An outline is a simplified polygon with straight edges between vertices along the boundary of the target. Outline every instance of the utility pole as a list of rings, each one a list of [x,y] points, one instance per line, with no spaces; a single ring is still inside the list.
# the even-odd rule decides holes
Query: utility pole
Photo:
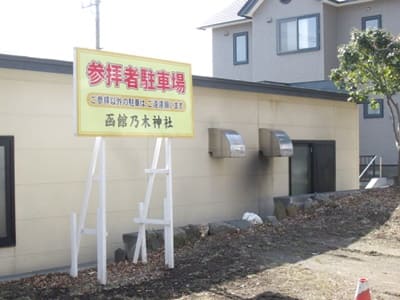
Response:
[[[100,50],[101,49],[100,44],[100,0],[95,0],[96,12],[96,49]]]
[[[85,5],[82,4],[82,8],[87,8],[95,6],[96,14],[95,20],[96,24],[96,49],[100,50],[101,49],[100,44],[100,0],[94,0],[94,2],[91,1],[89,4]]]

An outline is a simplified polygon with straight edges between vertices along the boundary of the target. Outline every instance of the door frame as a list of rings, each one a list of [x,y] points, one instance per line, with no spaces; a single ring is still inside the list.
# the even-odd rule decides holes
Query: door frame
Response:
[[[5,149],[5,186],[6,216],[7,236],[3,238],[0,238],[0,247],[11,247],[16,245],[15,213],[15,194],[14,163],[14,136],[0,136],[0,146],[3,146]]]

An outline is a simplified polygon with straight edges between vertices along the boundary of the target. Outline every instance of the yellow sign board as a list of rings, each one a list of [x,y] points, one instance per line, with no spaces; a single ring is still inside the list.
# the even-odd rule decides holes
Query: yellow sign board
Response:
[[[89,49],[76,48],[74,63],[74,88],[76,111],[77,134],[81,136],[148,136],[171,137],[193,137],[193,128],[192,81],[191,68],[189,64],[147,58]]]

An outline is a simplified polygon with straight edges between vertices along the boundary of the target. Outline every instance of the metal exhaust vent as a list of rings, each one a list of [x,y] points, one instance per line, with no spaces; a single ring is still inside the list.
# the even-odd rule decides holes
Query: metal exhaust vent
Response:
[[[288,157],[293,155],[293,146],[292,142],[290,138],[284,131],[264,128],[259,128],[259,144],[260,150],[264,156],[273,157]]]
[[[208,128],[209,138],[209,153],[213,156],[211,157],[221,158],[245,157],[246,153],[246,148],[244,144],[243,140],[239,133],[233,130],[228,129],[212,128]]]

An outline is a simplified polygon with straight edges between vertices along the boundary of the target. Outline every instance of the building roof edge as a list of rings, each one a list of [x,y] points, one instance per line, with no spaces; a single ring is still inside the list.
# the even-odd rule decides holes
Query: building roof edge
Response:
[[[60,60],[51,59],[37,58],[25,56],[20,56],[4,54],[0,54],[0,68],[5,68],[23,70],[33,71],[54,73],[67,74],[73,74],[73,66],[72,62]]]
[[[244,81],[211,77],[203,76],[193,75],[193,82],[194,86],[221,89],[265,93],[277,94],[302,97],[306,97],[343,101],[347,101],[347,94],[343,93],[328,91],[324,91],[313,89],[297,87],[276,83],[264,83]],[[37,58],[22,56],[9,55],[5,54],[0,54],[0,68],[12,69],[52,73],[73,75],[73,62],[60,60]]]
[[[253,82],[236,80],[193,75],[193,82],[195,86],[222,89],[263,93],[267,93],[300,97],[308,97],[318,99],[322,99],[340,101],[347,101],[348,94],[342,92],[328,91],[292,86],[280,83],[273,83]]]

